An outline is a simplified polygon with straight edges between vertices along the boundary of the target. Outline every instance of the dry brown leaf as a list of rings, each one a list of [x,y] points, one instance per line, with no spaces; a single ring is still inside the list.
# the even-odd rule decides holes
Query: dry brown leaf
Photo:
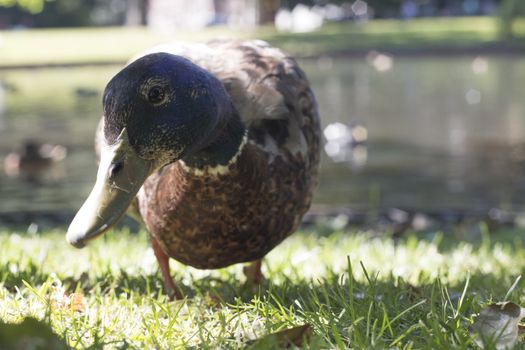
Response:
[[[86,301],[84,295],[81,293],[73,293],[68,296],[65,290],[62,286],[53,287],[53,291],[50,298],[50,304],[53,309],[72,310],[75,312],[84,312],[86,308]]]
[[[70,294],[70,304],[72,309],[77,312],[81,312],[85,311],[86,307],[86,302],[85,298],[83,294],[76,292],[78,293],[74,293]]]
[[[475,343],[483,349],[487,344],[499,350],[512,348],[517,342],[519,337],[519,323],[521,319],[525,317],[525,310],[515,303],[509,302],[503,302],[489,305],[481,310],[472,327],[476,334]]]

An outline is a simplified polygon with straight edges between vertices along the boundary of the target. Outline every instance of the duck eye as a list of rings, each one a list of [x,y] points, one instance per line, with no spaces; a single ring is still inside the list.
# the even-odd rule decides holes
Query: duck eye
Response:
[[[165,94],[163,89],[162,88],[158,86],[153,86],[155,87],[150,88],[148,92],[148,99],[150,102],[155,104],[158,103],[162,102],[164,99]]]

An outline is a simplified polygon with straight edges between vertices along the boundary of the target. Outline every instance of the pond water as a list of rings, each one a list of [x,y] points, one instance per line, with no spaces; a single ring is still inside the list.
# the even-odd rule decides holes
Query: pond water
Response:
[[[318,99],[324,127],[339,122],[352,127],[368,139],[365,144],[355,145],[340,143],[326,147],[330,154],[323,153],[320,187],[315,198],[316,207],[346,207],[356,210],[402,208],[429,211],[451,210],[486,211],[494,207],[517,211],[522,210],[525,203],[525,100],[522,85],[525,80],[525,59],[517,56],[395,57],[376,54],[363,58],[322,58],[302,62]],[[0,71],[0,160],[29,140],[61,145],[67,148],[67,158],[45,172],[32,177],[8,176],[3,170],[0,176],[0,219],[12,214],[46,212],[67,218],[79,207],[92,186],[96,174],[95,158],[92,150],[94,130],[101,113],[101,92],[105,84],[120,67],[57,68]]]

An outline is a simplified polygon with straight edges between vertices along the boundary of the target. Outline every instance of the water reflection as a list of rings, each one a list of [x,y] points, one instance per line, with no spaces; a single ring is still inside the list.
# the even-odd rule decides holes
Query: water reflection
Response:
[[[366,57],[367,62],[375,69],[379,72],[386,72],[392,69],[393,65],[393,56],[375,51],[371,51]]]
[[[367,209],[416,208],[423,211],[458,209],[488,211],[495,207],[520,210],[525,206],[525,102],[521,88],[525,75],[525,60],[519,57],[490,56],[432,57],[394,57],[375,52],[366,58],[334,58],[326,56],[302,62],[319,102],[326,145],[322,160],[321,183],[315,199],[316,205],[343,206],[354,209]],[[92,149],[94,131],[101,112],[100,92],[110,78],[121,67],[89,67],[81,68],[0,72],[1,87],[0,92],[0,159],[29,138],[62,145],[68,149],[68,155],[62,162],[65,177],[55,183],[44,186],[28,186],[19,179],[0,177],[0,212],[39,210],[73,213],[89,191],[96,175],[95,155]],[[5,97],[2,111],[2,93]]]
[[[367,60],[344,62],[336,60],[329,74],[320,70],[309,70],[310,78],[314,83],[325,123],[357,123],[366,126],[369,132],[367,164],[359,173],[352,173],[347,164],[324,161],[321,188],[317,198],[318,203],[336,203],[354,208],[368,209],[377,206],[385,209],[395,207],[426,210],[449,210],[486,211],[493,207],[502,206],[509,209],[521,210],[524,204],[522,195],[525,172],[522,161],[509,155],[523,148],[525,114],[522,94],[518,80],[525,78],[525,61],[518,57],[493,56],[431,57],[395,57],[390,68],[382,71],[373,66],[370,55]]]
[[[346,162],[355,170],[363,168],[366,164],[368,154],[366,144],[368,137],[368,130],[362,125],[356,124],[352,125],[336,122],[327,125],[324,129],[323,133],[326,140],[324,147],[326,154],[335,162]]]

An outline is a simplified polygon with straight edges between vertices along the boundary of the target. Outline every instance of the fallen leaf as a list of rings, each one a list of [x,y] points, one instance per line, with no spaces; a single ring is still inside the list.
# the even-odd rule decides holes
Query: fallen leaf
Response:
[[[55,286],[50,298],[51,307],[54,309],[72,310],[76,312],[84,312],[86,308],[86,303],[84,295],[81,293],[73,293],[69,295],[66,294],[65,289],[61,286]]]
[[[476,334],[475,343],[483,349],[488,345],[494,347],[498,350],[502,350],[511,348],[517,343],[519,336],[519,323],[521,319],[525,317],[525,309],[512,302],[503,302],[489,305],[481,310],[472,327]]]
[[[69,295],[70,300],[70,304],[72,309],[77,312],[84,312],[86,308],[86,301],[84,295],[81,293],[73,293]]]
[[[312,326],[308,324],[298,326],[291,328],[272,333],[250,342],[250,349],[268,348],[270,346],[272,347],[277,346],[282,348],[287,347],[293,346],[301,347],[310,343],[311,338],[313,331]]]
[[[66,343],[54,333],[49,325],[43,322],[30,317],[24,319],[22,323],[18,324],[12,324],[0,322],[0,350],[9,350],[13,349],[28,350],[43,350],[52,349],[56,350],[69,349]]]

